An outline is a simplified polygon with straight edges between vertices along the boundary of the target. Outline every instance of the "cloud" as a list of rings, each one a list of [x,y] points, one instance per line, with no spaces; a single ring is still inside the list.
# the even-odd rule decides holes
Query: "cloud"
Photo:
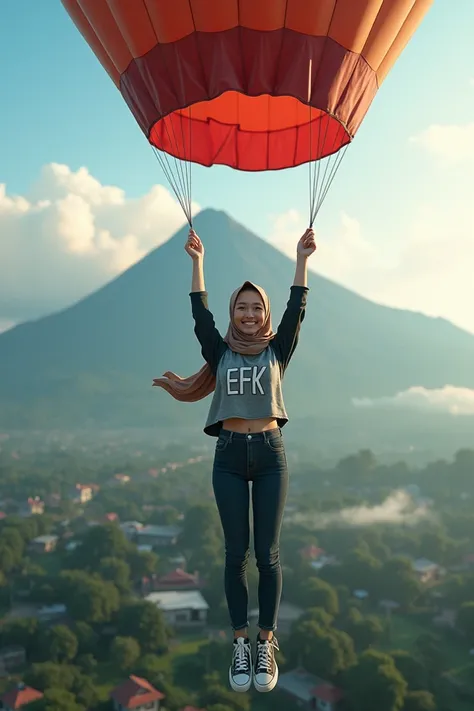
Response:
[[[316,230],[317,251],[309,266],[318,273],[376,302],[387,306],[418,311],[433,317],[445,318],[474,333],[474,283],[472,277],[472,265],[474,261],[474,203],[460,190],[454,198],[444,196],[442,191],[440,200],[421,204],[410,214],[400,216],[402,227],[399,232],[390,232],[391,224],[386,224],[386,234],[371,234],[365,232],[359,220],[344,213],[340,215],[338,227]],[[268,232],[268,241],[293,258],[297,237],[305,230],[306,220],[295,209],[271,217],[271,227]]]
[[[291,519],[298,523],[304,523],[315,529],[320,529],[335,527],[364,527],[378,524],[405,525],[414,526],[422,521],[433,517],[433,513],[426,504],[415,503],[411,496],[405,491],[397,490],[392,493],[380,504],[372,506],[366,505],[350,507],[336,511],[324,513],[316,512],[310,515],[306,514],[294,515]]]
[[[68,166],[52,163],[44,168],[27,196],[9,196],[5,185],[0,184],[0,318],[3,329],[14,322],[39,316],[64,307],[86,295],[132,265],[153,248],[164,242],[186,222],[179,205],[167,189],[160,185],[154,185],[148,193],[138,198],[128,198],[123,190],[115,186],[103,185],[83,167],[74,172]],[[200,207],[194,203],[193,209],[194,215]]]
[[[340,229],[336,236],[326,235],[320,235],[316,229],[316,239],[319,251],[316,255],[313,265],[317,264],[318,272],[324,275],[342,282],[351,277],[354,272],[361,273],[367,269],[367,265],[378,268],[389,263],[378,250],[363,237],[359,221],[343,212],[340,216]],[[295,209],[290,209],[286,213],[270,215],[271,228],[268,239],[272,245],[289,256],[294,257],[297,242],[307,227],[306,223],[301,214]]]
[[[434,124],[418,134],[410,138],[411,143],[419,146],[432,155],[449,162],[471,161],[474,157],[474,122],[461,125],[446,125]]]
[[[365,398],[352,400],[353,406],[361,408],[389,408],[406,409],[430,412],[446,413],[457,416],[468,415],[474,415],[474,390],[466,388],[448,385],[439,389],[428,389],[421,386],[412,387],[393,396],[374,399]]]

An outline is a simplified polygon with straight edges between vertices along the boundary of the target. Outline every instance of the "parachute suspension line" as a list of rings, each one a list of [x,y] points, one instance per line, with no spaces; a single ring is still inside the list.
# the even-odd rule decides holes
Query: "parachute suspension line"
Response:
[[[191,181],[191,166],[188,162],[186,154],[186,144],[183,127],[183,108],[177,112],[162,117],[159,125],[165,128],[170,150],[169,154],[164,150],[160,150],[151,144],[156,158],[172,190],[186,217],[188,223],[192,228]],[[149,25],[155,35],[157,46],[161,48],[162,60],[171,81],[171,75],[162,46],[157,35],[147,2],[143,0],[143,9],[148,17]],[[176,137],[174,126],[174,119],[179,112],[182,142],[181,146]],[[191,158],[191,134],[192,130],[191,113],[191,107],[189,107],[189,158]],[[179,160],[173,153],[184,156],[184,160]],[[172,167],[171,158],[174,162],[174,172]],[[170,133],[170,129],[173,135],[174,143]]]
[[[331,148],[325,158],[317,158],[313,162],[313,126],[311,100],[312,84],[312,59],[309,60],[308,84],[309,128],[309,197],[310,213],[309,226],[312,227],[334,179],[345,154],[349,144],[347,144],[337,152],[335,152],[336,142],[338,138],[338,131],[334,131],[334,136]],[[323,153],[326,142],[327,134],[330,123],[330,118],[327,113],[324,120],[325,126],[323,141],[321,141],[323,119],[321,116],[318,121],[317,154]],[[321,177],[322,163],[324,159],[325,165],[322,179]]]
[[[192,165],[186,154],[186,140],[183,111],[179,111],[179,124],[181,136],[177,136],[178,130],[174,126],[173,118],[176,114],[161,118],[161,124],[164,128],[170,148],[178,152],[184,153],[184,160],[180,160],[173,155],[171,155],[152,146],[156,158],[186,217],[188,223],[192,228]],[[191,154],[192,128],[191,115],[191,106],[189,108],[189,158]]]

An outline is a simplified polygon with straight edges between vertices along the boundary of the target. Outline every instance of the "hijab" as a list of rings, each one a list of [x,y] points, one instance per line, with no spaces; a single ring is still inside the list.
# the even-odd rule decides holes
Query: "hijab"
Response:
[[[272,329],[270,304],[269,299],[264,289],[247,280],[242,286],[235,290],[231,296],[229,304],[229,324],[224,341],[232,351],[244,355],[258,355],[265,350],[275,335]],[[165,372],[161,378],[154,379],[153,386],[161,387],[177,400],[187,402],[194,402],[202,399],[215,390],[216,379],[209,366],[206,362],[203,367],[193,375],[183,378],[171,371]],[[253,335],[243,333],[235,324],[234,315],[235,306],[240,293],[247,289],[257,291],[261,297],[264,307],[264,320],[260,329]]]

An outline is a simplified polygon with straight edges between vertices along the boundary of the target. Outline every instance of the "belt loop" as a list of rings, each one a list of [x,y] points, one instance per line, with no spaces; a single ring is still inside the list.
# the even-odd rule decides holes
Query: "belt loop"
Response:
[[[263,432],[264,438],[264,442],[267,443],[268,443],[268,432],[269,432],[268,430],[264,430]]]
[[[229,444],[232,444],[233,438],[233,434],[234,434],[232,430],[231,429],[229,436]]]

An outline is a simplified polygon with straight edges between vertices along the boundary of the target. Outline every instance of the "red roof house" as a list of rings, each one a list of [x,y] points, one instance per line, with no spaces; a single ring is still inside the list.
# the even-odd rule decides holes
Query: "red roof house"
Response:
[[[162,590],[183,590],[196,589],[200,588],[199,577],[197,573],[192,574],[185,571],[180,568],[178,568],[165,575],[158,578],[155,583],[155,589]]]
[[[33,702],[43,698],[43,693],[20,682],[12,689],[1,696],[0,700],[2,704],[2,708],[8,711],[19,709]]]
[[[316,709],[326,709],[329,711],[336,708],[336,705],[342,700],[343,696],[342,690],[330,684],[321,684],[314,688],[312,692],[316,701]]]
[[[110,695],[114,703],[114,708],[118,711],[126,711],[129,709],[135,709],[142,706],[146,706],[151,711],[159,711],[160,705],[160,701],[165,698],[164,694],[153,687],[146,679],[131,675],[127,680],[111,691]]]

